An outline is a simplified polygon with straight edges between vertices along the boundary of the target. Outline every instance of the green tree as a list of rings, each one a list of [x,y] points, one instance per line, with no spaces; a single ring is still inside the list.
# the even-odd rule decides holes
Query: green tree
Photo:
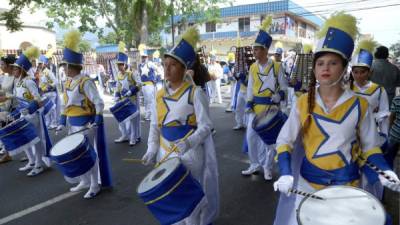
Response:
[[[111,32],[107,33],[108,34],[102,36],[101,38],[100,36],[99,43],[104,45],[105,44],[114,44],[118,43],[118,38],[116,33],[114,32]]]
[[[103,40],[115,39],[116,43],[121,40],[125,42],[128,47],[142,43],[159,43],[159,36],[160,32],[165,26],[165,22],[170,19],[171,14],[179,14],[183,17],[180,23],[184,30],[188,24],[189,18],[195,18],[194,22],[201,22],[215,20],[219,17],[219,12],[217,4],[228,2],[221,0],[199,0],[195,1],[189,0],[45,0],[9,0],[10,10],[0,14],[0,21],[5,21],[7,28],[11,31],[20,31],[22,23],[19,19],[22,9],[28,8],[34,11],[40,8],[45,10],[47,15],[50,20],[47,24],[48,28],[53,28],[56,23],[63,28],[74,26],[78,28],[81,32],[92,32],[97,34],[100,38],[104,36],[104,28],[99,26],[98,21],[101,17],[106,19],[106,26],[112,29],[115,34],[114,38],[111,35]]]

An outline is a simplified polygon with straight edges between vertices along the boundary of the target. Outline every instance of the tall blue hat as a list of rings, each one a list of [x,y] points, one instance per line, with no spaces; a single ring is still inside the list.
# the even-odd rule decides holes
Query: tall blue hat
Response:
[[[34,46],[32,46],[27,49],[27,50],[23,52],[12,66],[15,66],[21,68],[27,73],[32,66],[32,65],[31,61],[38,58],[40,54],[40,52],[38,48]]]
[[[272,18],[273,17],[269,16],[265,18],[262,23],[258,34],[254,44],[252,45],[254,46],[258,46],[266,48],[269,48],[272,42],[272,37],[268,32],[270,26],[272,22]]]
[[[182,38],[176,46],[169,52],[164,54],[164,57],[169,56],[177,60],[185,66],[185,68],[191,68],[196,60],[197,55],[196,54],[196,47],[197,43],[200,39],[199,31],[194,27],[192,26],[191,28],[190,26],[182,36]]]
[[[365,39],[360,41],[352,59],[352,67],[359,66],[371,68],[373,60],[373,54],[374,50],[377,45],[377,43],[372,39]]]
[[[120,64],[127,64],[128,62],[128,56],[125,52],[125,42],[124,44],[121,40],[121,42],[119,42],[118,49],[119,52],[117,54],[117,62],[115,63]]]
[[[44,55],[40,55],[39,58],[38,63],[48,64],[49,59]]]
[[[354,40],[358,34],[357,21],[355,17],[349,14],[343,12],[339,12],[332,15],[325,23],[321,30],[317,35],[318,39],[319,38],[315,53],[316,54],[323,52],[332,52],[338,54],[348,61],[350,61],[354,48]]]
[[[64,36],[64,45],[65,47],[63,51],[63,58],[61,64],[69,64],[82,66],[83,64],[83,54],[79,52],[79,44],[81,40],[81,36],[80,32],[76,30],[73,30],[69,32]]]

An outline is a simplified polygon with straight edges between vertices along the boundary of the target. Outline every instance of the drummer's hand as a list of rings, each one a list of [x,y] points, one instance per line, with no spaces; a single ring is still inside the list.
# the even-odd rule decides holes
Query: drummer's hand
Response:
[[[272,95],[271,100],[273,103],[279,103],[281,100],[281,95],[279,93],[275,93],[277,94]]]
[[[142,161],[145,166],[146,164],[146,166],[154,163],[155,161],[155,159],[156,153],[149,151],[148,150],[142,158]]]
[[[132,94],[133,93],[129,90],[122,96],[126,97],[130,97]]]
[[[11,115],[13,114],[8,114],[6,120],[9,121],[13,121],[15,118]]]
[[[4,96],[0,96],[0,102],[4,102],[8,100],[8,98],[7,97],[3,95]]]
[[[273,184],[274,188],[275,191],[279,191],[282,193],[288,195],[286,196],[290,196],[291,193],[289,191],[293,186],[293,180],[294,180],[293,176],[289,175],[282,175],[284,176],[280,176],[280,178]]]
[[[23,109],[20,111],[23,116],[24,116],[29,114],[29,110],[27,109]]]
[[[183,155],[185,153],[190,149],[190,145],[188,141],[186,140],[182,141],[180,141],[175,144],[176,148],[176,152],[177,151],[179,155]]]
[[[63,130],[65,126],[63,125],[58,125],[56,129],[56,131],[62,131]]]
[[[391,170],[388,170],[384,171],[386,175],[388,175],[391,179],[396,181],[397,182],[392,182],[390,181],[386,178],[381,175],[379,175],[379,179],[382,185],[394,191],[399,192],[400,192],[400,181],[397,175]]]

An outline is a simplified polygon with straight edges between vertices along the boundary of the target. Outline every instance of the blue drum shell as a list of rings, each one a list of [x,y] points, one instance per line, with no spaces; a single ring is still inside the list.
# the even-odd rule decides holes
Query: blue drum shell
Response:
[[[43,103],[44,104],[44,108],[43,113],[44,115],[48,115],[46,114],[52,109],[54,105],[53,101],[50,100],[52,99],[46,98]]]
[[[184,178],[183,178],[188,171],[183,164],[180,164],[178,168],[165,179],[151,190],[138,194],[141,199],[146,203],[148,208],[162,225],[173,224],[189,216],[199,203],[204,195],[203,189],[198,181],[194,179],[190,173]],[[147,203],[156,199],[161,198],[152,203]],[[164,197],[160,197],[166,194],[169,193]],[[171,191],[174,187],[176,188],[172,191]]]
[[[288,117],[283,113],[283,112],[279,111],[278,112],[268,123],[260,125],[257,128],[256,123],[256,119],[254,119],[253,124],[253,128],[264,142],[265,144],[270,145],[275,144],[280,131],[286,121]]]
[[[10,152],[17,148],[29,143],[38,137],[36,130],[33,124],[32,124],[25,119],[20,119],[13,124],[2,129],[0,129],[0,139],[4,145],[5,149]]]
[[[89,143],[89,142],[86,136],[83,142],[78,147],[71,151],[61,155],[55,156],[51,154],[51,159],[56,162],[57,166],[64,176],[72,178],[85,174],[88,171],[93,167],[96,161],[97,155],[93,147]]]
[[[125,99],[117,103],[112,107],[110,109],[111,112],[118,122],[123,122],[126,118],[130,116],[137,111],[137,106],[131,102],[128,98]]]

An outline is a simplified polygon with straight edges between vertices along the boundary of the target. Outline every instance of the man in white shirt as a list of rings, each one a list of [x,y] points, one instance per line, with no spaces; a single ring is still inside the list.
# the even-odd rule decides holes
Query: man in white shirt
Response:
[[[220,87],[221,83],[221,79],[223,75],[223,70],[220,64],[216,62],[216,58],[213,54],[210,58],[210,63],[208,66],[208,70],[211,77],[211,79],[208,83],[208,85],[210,92],[210,103],[213,103],[215,100],[218,104],[222,104],[221,88]]]

